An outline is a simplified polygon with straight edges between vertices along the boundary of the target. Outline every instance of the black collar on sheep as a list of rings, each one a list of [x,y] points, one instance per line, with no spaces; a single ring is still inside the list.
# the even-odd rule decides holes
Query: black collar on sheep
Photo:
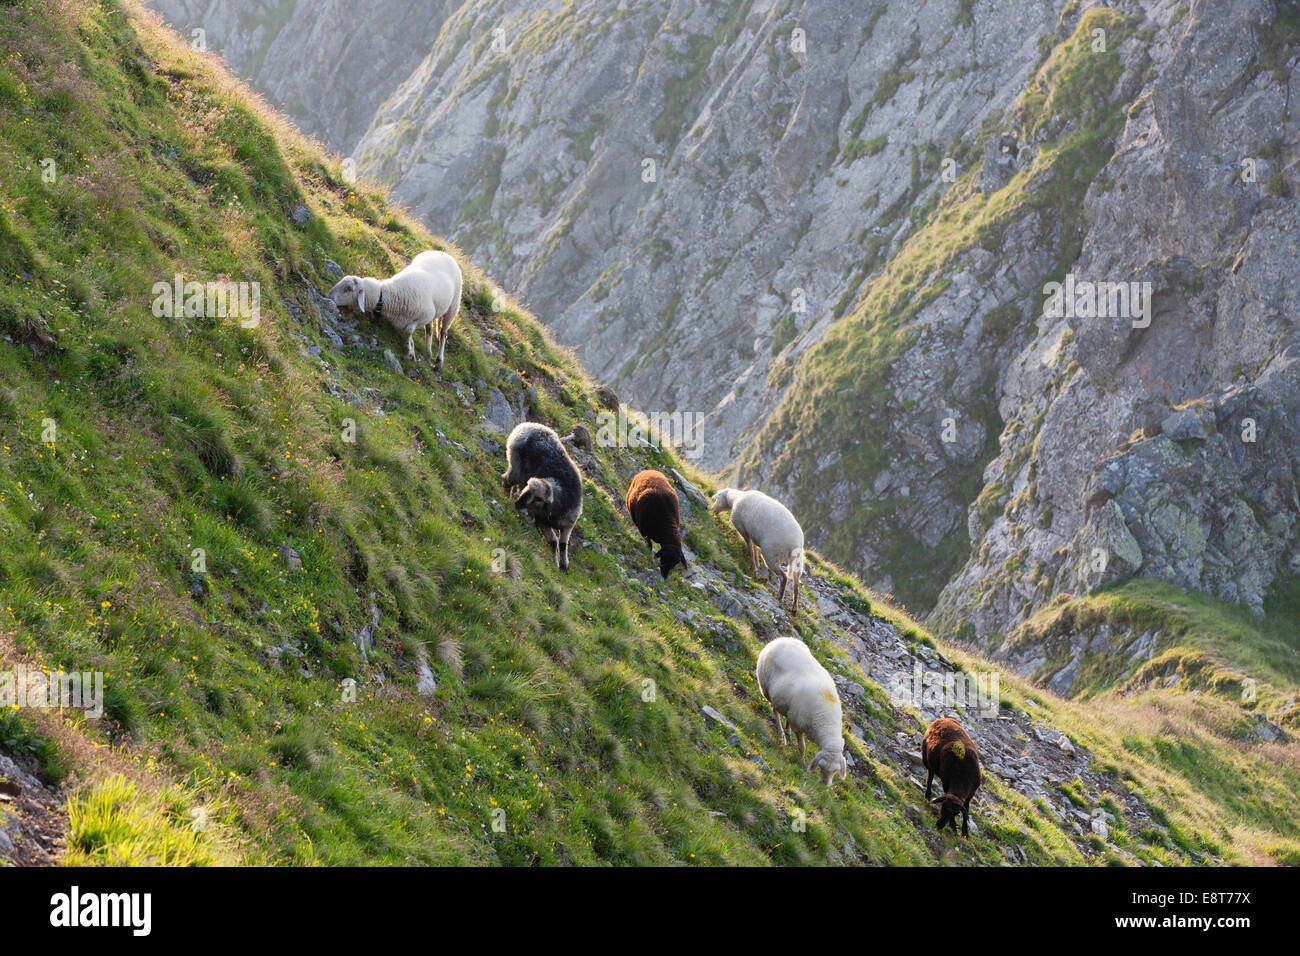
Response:
[[[384,295],[382,288],[374,309],[374,314],[377,316],[382,316]]]

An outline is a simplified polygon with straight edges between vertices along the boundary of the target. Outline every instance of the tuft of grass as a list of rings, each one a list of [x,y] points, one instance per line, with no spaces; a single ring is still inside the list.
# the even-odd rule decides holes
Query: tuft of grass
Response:
[[[187,818],[183,802],[175,800],[169,802],[143,794],[135,783],[117,776],[105,779],[71,797],[67,806],[69,822],[68,844],[63,863],[70,866],[190,866],[230,865],[235,859],[215,843],[207,829],[214,825],[206,813],[197,811]]]

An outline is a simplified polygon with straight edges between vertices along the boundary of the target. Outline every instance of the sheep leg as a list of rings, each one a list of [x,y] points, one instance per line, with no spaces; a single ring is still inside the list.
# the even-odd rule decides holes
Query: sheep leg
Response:
[[[562,570],[567,571],[569,568],[569,547],[570,537],[573,530],[573,526],[571,526],[564,531],[562,538],[557,531],[557,543],[559,547],[556,554],[562,552],[562,557],[560,566]]]
[[[454,323],[458,315],[460,304],[459,295],[447,314],[439,318],[438,326],[439,348],[439,354],[437,362],[437,370],[441,370],[445,356],[445,348],[450,329]]]
[[[781,573],[778,591],[778,604],[784,603],[783,602],[787,581],[787,576],[783,573]]]
[[[963,806],[963,813],[962,836],[967,839],[969,839],[969,830],[968,826],[969,816],[969,804],[970,800],[969,797]]]
[[[756,579],[758,575],[757,545],[752,541],[747,541],[751,564],[752,574]]]
[[[925,797],[928,803],[932,800],[931,793],[933,775],[933,771],[929,769],[927,777]]]
[[[431,362],[434,358],[433,351],[433,341],[435,329],[434,324],[430,323],[425,327],[426,333],[426,351]]]
[[[800,760],[803,765],[805,770],[809,770],[806,754],[806,739],[804,734],[801,730],[796,732],[799,746],[800,756]]]
[[[782,745],[787,745],[787,740],[786,735],[782,723],[782,715],[778,713],[774,704],[772,704],[772,712],[775,718],[778,731],[779,738]]]
[[[800,573],[795,570],[793,577],[793,602],[791,616],[793,617],[797,616],[797,610],[799,602],[799,593]]]
[[[415,351],[413,341],[413,330],[408,333],[405,356],[407,360],[413,361],[415,358]]]

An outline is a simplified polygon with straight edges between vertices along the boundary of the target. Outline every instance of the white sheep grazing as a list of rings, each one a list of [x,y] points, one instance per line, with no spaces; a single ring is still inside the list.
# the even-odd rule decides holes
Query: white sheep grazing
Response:
[[[847,761],[844,754],[845,741],[842,735],[842,708],[834,681],[802,641],[791,637],[780,637],[767,644],[759,654],[755,673],[760,690],[771,705],[782,745],[788,743],[781,716],[798,740],[801,761],[806,769],[819,768],[822,784],[830,786],[837,774],[847,779]],[[806,760],[806,735],[818,745],[819,751],[809,764]]]
[[[798,522],[784,505],[760,491],[726,488],[715,494],[711,507],[714,514],[730,509],[732,523],[748,546],[753,574],[758,577],[758,554],[760,550],[767,568],[781,574],[778,602],[783,601],[787,580],[793,581],[792,617],[797,615],[800,578],[804,568],[804,534]]]
[[[426,347],[430,360],[434,358],[432,342],[436,331],[439,343],[436,368],[441,370],[444,361],[446,338],[459,310],[462,290],[462,273],[455,259],[449,254],[439,251],[425,251],[420,253],[404,268],[391,278],[382,280],[371,277],[344,276],[328,294],[335,305],[385,319],[391,327],[407,336],[406,359],[414,360],[413,334],[417,329],[426,328]]]

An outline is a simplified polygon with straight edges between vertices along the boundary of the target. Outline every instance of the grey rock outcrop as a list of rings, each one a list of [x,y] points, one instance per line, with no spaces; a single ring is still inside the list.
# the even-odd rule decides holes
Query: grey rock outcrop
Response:
[[[1293,197],[1295,175],[1260,157],[1297,154],[1300,126],[1287,104],[1300,88],[1295,49],[1276,49],[1278,9],[1263,0],[1222,7],[1194,2],[1180,20],[1168,6],[1152,5],[1149,79],[1135,98],[1114,157],[1089,189],[1082,212],[1089,229],[1073,271],[1081,277],[1149,281],[1152,292],[1149,327],[1122,317],[1039,319],[1037,338],[1006,366],[999,409],[1007,423],[999,456],[987,468],[988,484],[1021,485],[1024,491],[984,531],[971,519],[972,559],[943,592],[934,621],[976,637],[1005,633],[1060,591],[1079,593],[1137,574],[1200,590],[1262,614],[1266,590],[1279,575],[1300,573],[1296,478],[1300,473],[1300,343],[1294,320],[1300,305],[1300,209]]]

